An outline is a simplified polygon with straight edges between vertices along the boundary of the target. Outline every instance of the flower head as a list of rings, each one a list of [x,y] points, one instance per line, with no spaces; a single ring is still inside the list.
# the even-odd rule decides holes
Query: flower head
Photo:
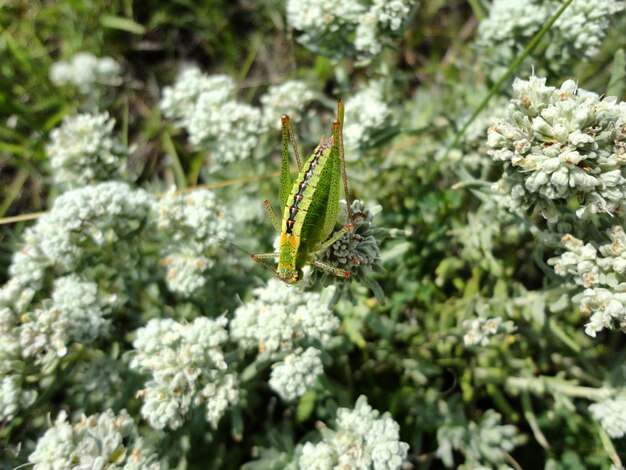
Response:
[[[340,408],[337,412],[336,430],[326,430],[323,440],[316,444],[306,443],[302,448],[298,463],[301,468],[348,468],[386,470],[400,469],[406,457],[409,445],[399,440],[399,425],[387,414],[381,415],[368,404],[365,396],[360,396],[356,403],[354,409]],[[320,465],[323,461],[327,465]]]
[[[124,175],[129,149],[111,134],[116,121],[109,118],[108,112],[96,115],[82,114],[65,118],[62,125],[51,132],[51,141],[46,147],[46,152],[49,157],[55,183],[64,187],[69,186],[80,186],[90,183],[118,178]]]
[[[53,64],[49,73],[50,79],[55,85],[60,86],[70,84],[76,87],[80,93],[89,94],[97,91],[97,86],[101,84],[108,85],[118,85],[120,81],[121,66],[112,58],[108,57],[99,58],[90,53],[83,52],[79,52],[72,57],[68,62],[60,61]]]
[[[593,213],[614,213],[622,209],[626,187],[622,166],[626,161],[626,103],[617,103],[614,98],[601,99],[598,95],[577,88],[571,80],[564,82],[560,89],[545,86],[545,79],[531,77],[529,81],[516,79],[513,88],[519,96],[509,104],[507,118],[496,122],[489,130],[488,141],[490,153],[495,161],[504,163],[504,176],[494,187],[507,196],[506,201],[512,210],[527,209],[536,205],[547,220],[557,220],[559,206],[563,206],[570,199],[577,199],[580,205],[578,216]]]
[[[161,429],[167,426],[174,429],[181,426],[192,406],[205,406],[207,420],[215,427],[229,407],[237,403],[239,399],[239,391],[236,376],[228,372],[228,368],[222,347],[228,340],[228,334],[225,328],[228,321],[223,316],[215,320],[199,316],[190,324],[182,324],[170,319],[153,319],[144,327],[137,330],[137,336],[133,344],[136,354],[131,364],[132,368],[149,375],[150,379],[145,383],[146,387],[137,394],[145,400],[140,412],[154,428]]]

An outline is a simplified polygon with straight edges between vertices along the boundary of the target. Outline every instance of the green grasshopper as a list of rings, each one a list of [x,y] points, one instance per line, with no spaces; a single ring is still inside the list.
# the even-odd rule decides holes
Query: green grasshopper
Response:
[[[315,259],[314,253],[324,249],[336,242],[347,232],[353,229],[345,164],[342,132],[344,113],[344,102],[339,98],[338,103],[337,118],[332,125],[332,136],[328,140],[323,137],[313,153],[302,166],[290,119],[287,115],[282,115],[282,145],[281,168],[279,197],[282,209],[282,217],[281,221],[268,200],[264,204],[274,227],[280,234],[279,253],[260,253],[251,255],[253,260],[269,268],[282,280],[288,284],[294,284],[302,278],[304,265],[310,264],[340,277],[349,278],[351,273]],[[334,228],[339,208],[339,201],[341,178],[343,182],[348,214],[348,223],[329,239]],[[290,172],[289,141],[293,147],[298,168],[298,174],[293,184]],[[278,257],[278,265],[277,269],[263,261]]]

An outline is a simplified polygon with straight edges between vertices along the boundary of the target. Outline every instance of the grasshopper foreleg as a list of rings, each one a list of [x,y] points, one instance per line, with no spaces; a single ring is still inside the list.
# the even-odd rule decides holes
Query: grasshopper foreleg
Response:
[[[262,260],[269,259],[274,259],[279,257],[280,253],[258,253],[256,254],[252,254],[251,257],[252,260],[264,266],[274,272],[278,277],[278,271],[271,265]]]
[[[267,199],[263,201],[263,202],[271,221],[273,226],[276,231],[280,233],[281,231],[280,220],[276,212],[269,201]]]
[[[348,223],[330,238],[322,243],[319,247],[319,251],[327,248],[339,240],[344,234],[353,230],[353,223]]]

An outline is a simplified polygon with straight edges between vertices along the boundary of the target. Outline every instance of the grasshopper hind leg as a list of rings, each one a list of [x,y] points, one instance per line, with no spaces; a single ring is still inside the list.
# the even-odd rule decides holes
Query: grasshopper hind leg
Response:
[[[347,279],[351,277],[350,272],[336,267],[324,262],[312,258],[311,263],[317,267],[338,277],[346,278]]]

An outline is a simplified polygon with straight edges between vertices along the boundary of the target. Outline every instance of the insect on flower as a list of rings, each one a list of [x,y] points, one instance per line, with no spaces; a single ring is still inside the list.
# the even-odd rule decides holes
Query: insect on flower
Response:
[[[344,102],[339,98],[337,116],[332,126],[332,135],[328,140],[322,136],[319,144],[309,158],[302,165],[290,120],[286,114],[282,116],[282,150],[279,198],[282,209],[282,217],[281,221],[268,200],[264,203],[274,227],[280,234],[279,252],[253,254],[252,259],[269,268],[282,280],[290,285],[302,279],[302,269],[308,263],[337,276],[347,278],[351,277],[349,272],[315,259],[315,253],[328,247],[337,241],[347,232],[353,230],[345,165],[342,130],[344,114]],[[347,204],[348,222],[344,227],[328,239],[334,228],[339,209],[340,188],[342,180]],[[290,171],[289,141],[293,147],[298,168],[298,175],[292,183]],[[274,268],[263,260],[278,258],[278,267]]]

